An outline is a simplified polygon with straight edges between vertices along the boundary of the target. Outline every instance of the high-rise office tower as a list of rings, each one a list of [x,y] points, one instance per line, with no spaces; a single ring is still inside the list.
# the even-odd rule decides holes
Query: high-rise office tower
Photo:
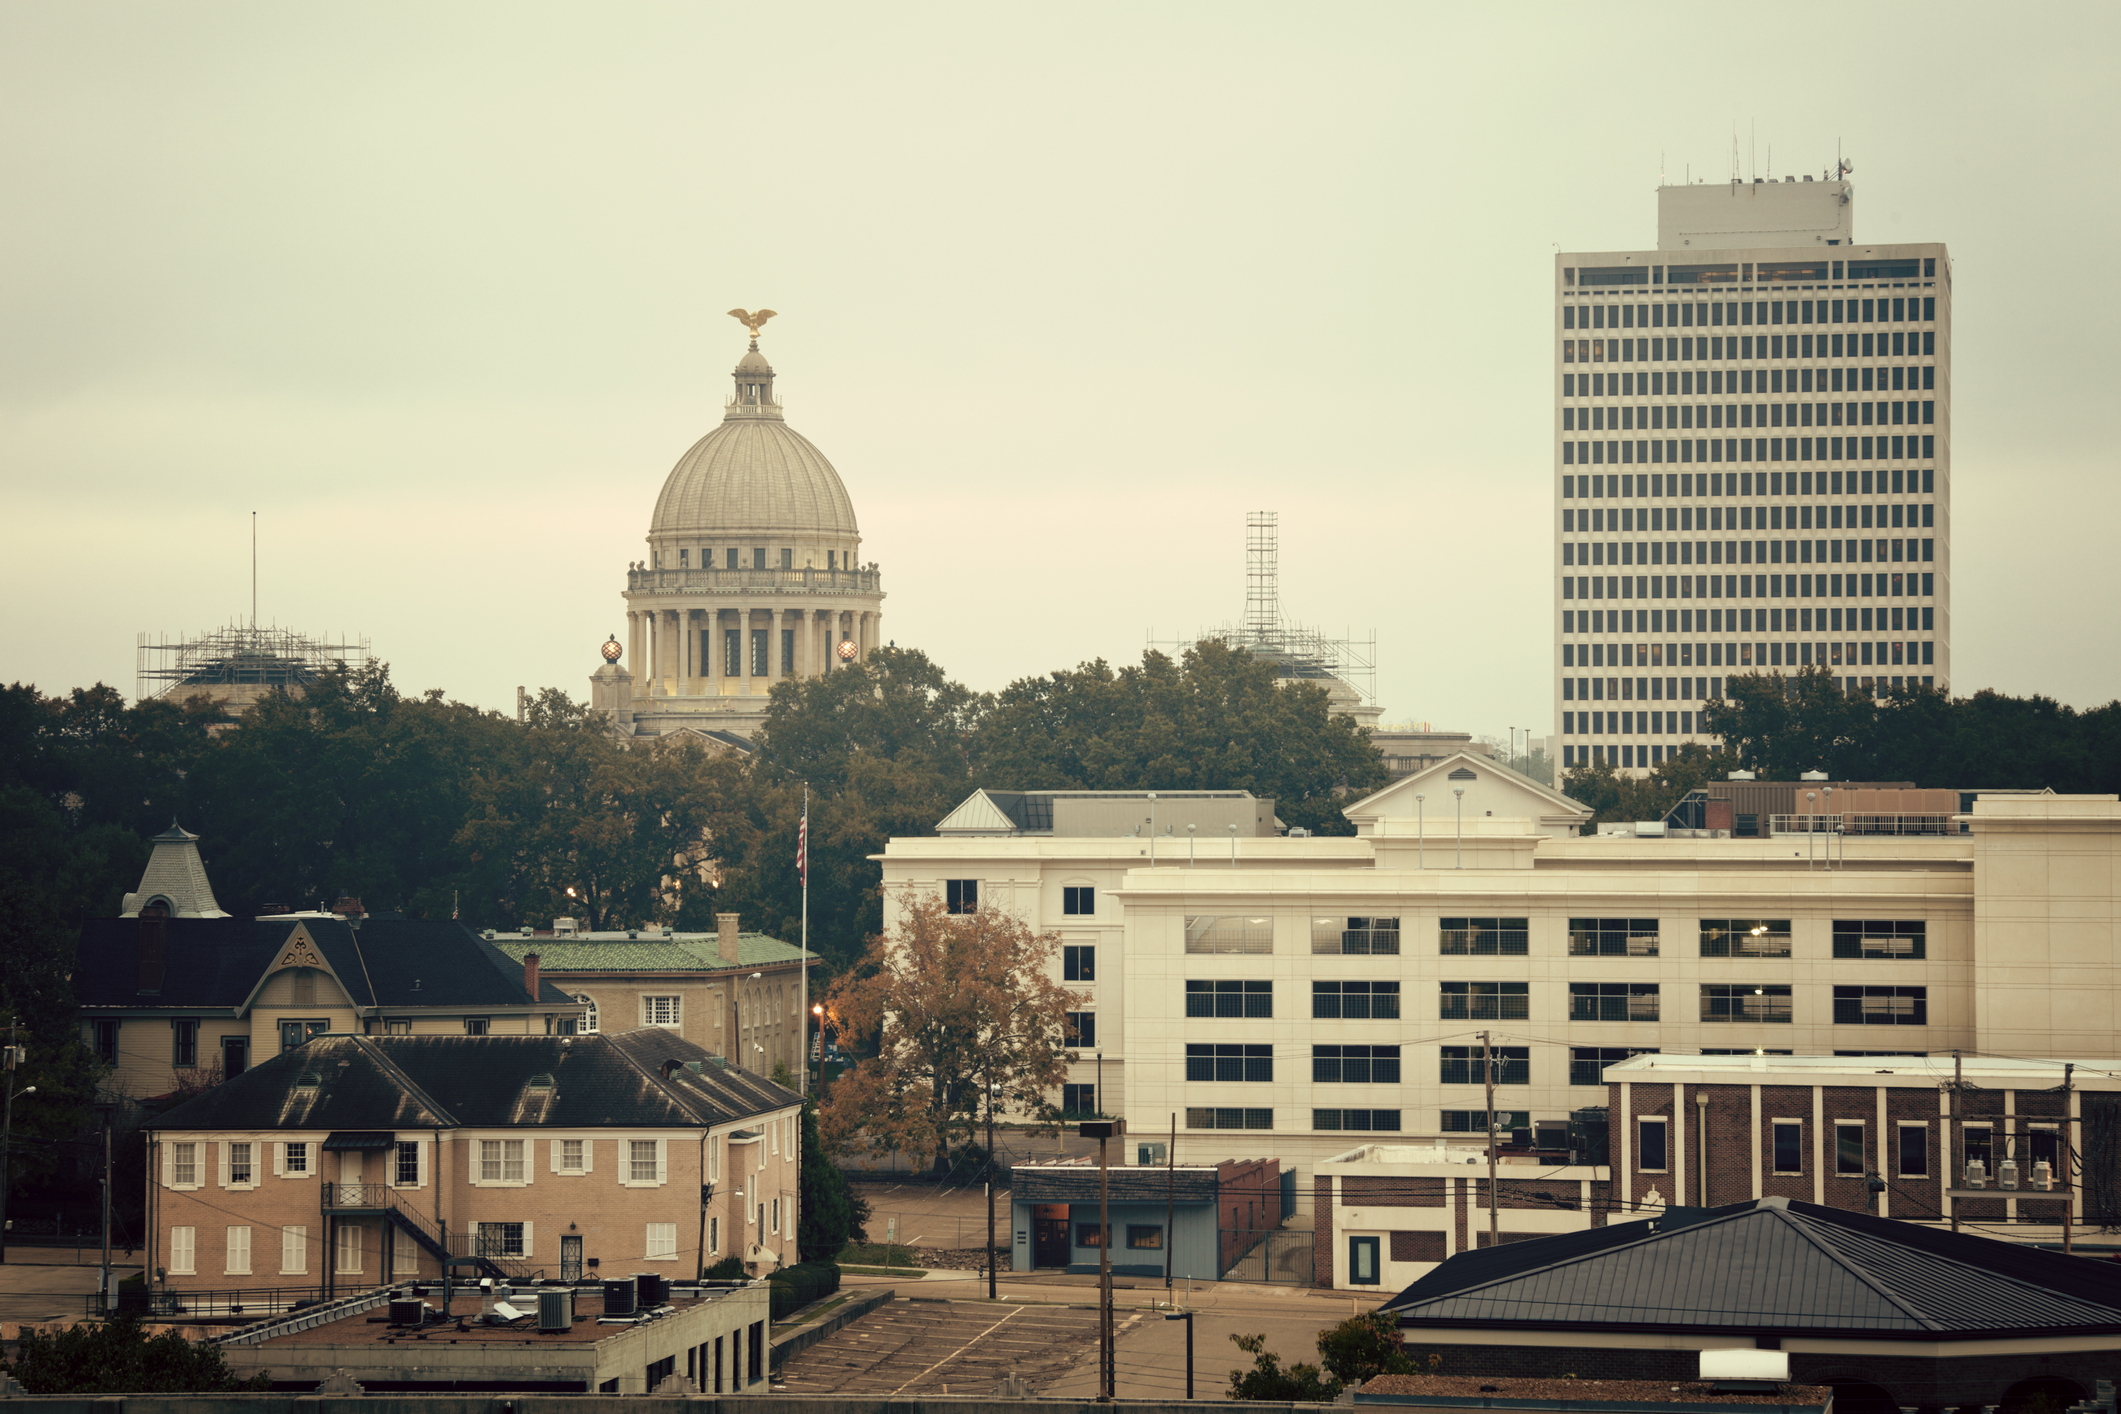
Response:
[[[1862,246],[1853,239],[1853,187],[1833,177],[1660,187],[1657,249],[1561,254],[1555,259],[1555,689],[1563,765],[1606,759],[1628,770],[1654,767],[1685,742],[1708,742],[1700,712],[1732,675],[1822,666],[1849,692],[1950,683],[1950,264],[1943,243]]]

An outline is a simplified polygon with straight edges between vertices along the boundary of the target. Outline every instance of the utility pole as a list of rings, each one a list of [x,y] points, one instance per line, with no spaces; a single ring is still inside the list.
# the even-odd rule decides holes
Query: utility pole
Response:
[[[1962,1066],[1961,1052],[1955,1048],[1954,1053],[1954,1075],[1950,1095],[1946,1163],[1947,1167],[1946,1188],[1961,1186],[1967,1181],[1961,1156],[1962,1134],[1959,1119]],[[1961,1220],[1957,1208],[1957,1199],[1950,1199],[1952,1232],[1959,1233]]]
[[[986,1167],[985,1180],[987,1219],[987,1244],[986,1263],[988,1271],[989,1300],[997,1299],[997,1261],[995,1256],[996,1222],[994,1183],[995,1174],[994,1157],[995,1135],[995,1089],[993,1075],[993,1048],[990,1044],[988,1053],[986,1111]]]
[[[102,1245],[101,1278],[102,1304],[106,1314],[113,1312],[115,1305],[112,1296],[111,1273],[111,1239],[110,1235],[112,1156],[112,1116],[115,1105],[110,1101],[99,1105],[103,1116],[104,1157],[102,1187]]]
[[[1100,1391],[1096,1402],[1111,1403],[1115,1399],[1116,1361],[1114,1348],[1113,1293],[1110,1254],[1109,1189],[1109,1140],[1125,1136],[1124,1119],[1098,1119],[1081,1122],[1078,1130],[1080,1137],[1097,1139],[1099,1143],[1100,1312],[1099,1329],[1100,1355]]]
[[[2063,1201],[2063,1238],[2065,1256],[2073,1253],[2073,1224],[2074,1186],[2071,1182],[2071,1094],[2074,1063],[2066,1063],[2062,1089],[2064,1118],[2059,1127],[2060,1150],[2058,1156],[2061,1173]]]
[[[1485,1086],[1488,1172],[1488,1200],[1490,1247],[1500,1247],[1497,1205],[1497,1160],[1495,1130],[1494,1092],[1495,1088],[1494,1055],[1489,1031],[1485,1030],[1478,1034],[1481,1042]]]
[[[12,1102],[16,1094],[13,1083],[21,1054],[16,1042],[18,1023],[11,1018],[9,1025],[9,1043],[6,1049],[4,1072],[0,1072],[0,1079],[6,1086],[4,1120],[0,1120],[0,1263],[4,1263],[6,1258],[8,1196],[11,1188],[11,1130]]]
[[[1168,1294],[1173,1288],[1173,1252],[1175,1245],[1175,1111],[1171,1117],[1170,1141],[1167,1150],[1167,1220],[1164,1233],[1164,1247],[1166,1254],[1165,1286]]]

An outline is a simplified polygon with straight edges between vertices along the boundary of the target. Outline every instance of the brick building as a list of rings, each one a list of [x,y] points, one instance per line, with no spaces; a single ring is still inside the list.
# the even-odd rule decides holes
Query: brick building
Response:
[[[763,934],[741,932],[738,914],[718,914],[716,934],[647,930],[583,933],[489,934],[492,944],[507,956],[525,961],[536,956],[544,977],[583,1007],[583,1032],[613,1032],[656,1026],[762,1075],[784,1065],[792,1078],[802,1077],[804,1060],[804,965],[816,966],[817,955]]]
[[[445,1264],[469,1274],[582,1278],[607,1267],[687,1278],[732,1255],[760,1274],[794,1258],[800,1160],[800,1097],[723,1063],[684,1039],[654,1027],[615,1036],[320,1036],[176,1107],[149,1126],[148,1265],[180,1288],[358,1287],[442,1274]]]
[[[1504,1243],[1652,1218],[1672,1208],[1713,1206],[1773,1196],[1924,1225],[2103,1254],[2121,1253],[2121,1166],[2121,1064],[1993,1058],[1714,1056],[1642,1055],[1606,1068],[1607,1104],[1581,1110],[1573,1142],[1558,1151],[1511,1143],[1499,1152],[1497,1228]],[[1486,1147],[1369,1144],[1320,1163],[1315,1178],[1317,1283],[1347,1289],[1412,1283],[1455,1254],[1488,1246]]]

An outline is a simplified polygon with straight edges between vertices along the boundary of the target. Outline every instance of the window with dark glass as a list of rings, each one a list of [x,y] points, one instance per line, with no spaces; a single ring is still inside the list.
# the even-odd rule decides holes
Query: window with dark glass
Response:
[[[1494,1111],[1491,1117],[1489,1110],[1444,1110],[1440,1112],[1440,1133],[1490,1133],[1492,1117],[1493,1132],[1504,1133],[1510,1130],[1530,1127],[1530,1111]]]
[[[1440,1018],[1446,1020],[1488,1020],[1527,1019],[1529,1015],[1528,982],[1442,982],[1440,986]]]
[[[1096,1013],[1092,1011],[1072,1011],[1065,1013],[1064,1030],[1064,1044],[1070,1048],[1089,1049],[1097,1046],[1096,1031]]]
[[[1803,1145],[1802,1140],[1803,1127],[1801,1121],[1777,1121],[1772,1126],[1772,1163],[1774,1172],[1788,1174],[1802,1172]]]
[[[1334,1044],[1312,1046],[1312,1078],[1315,1083],[1399,1083],[1401,1076],[1400,1047],[1395,1045],[1351,1045]]]
[[[1186,1127],[1190,1129],[1233,1130],[1273,1130],[1272,1108],[1222,1107],[1188,1107],[1185,1112]]]
[[[1313,981],[1313,1017],[1328,1019],[1397,1019],[1400,1014],[1400,983],[1395,981]]]
[[[1642,1170],[1661,1171],[1668,1167],[1667,1144],[1667,1121],[1660,1119],[1645,1119],[1638,1122],[1639,1153],[1637,1167]]]
[[[1212,1044],[1190,1043],[1186,1046],[1186,1079],[1191,1082],[1263,1083],[1273,1081],[1273,1047],[1269,1044]]]
[[[1477,1046],[1443,1046],[1441,1050],[1440,1082],[1446,1084],[1485,1084],[1483,1048]],[[1529,1047],[1519,1046],[1490,1047],[1486,1054],[1492,1061],[1495,1083],[1507,1085],[1530,1084]]]
[[[1659,954],[1660,929],[1655,918],[1571,918],[1569,922],[1569,952],[1571,956],[1622,956],[1653,957]]]
[[[1791,932],[1789,919],[1702,919],[1699,924],[1701,957],[1789,957],[1791,950]]]
[[[1903,1124],[1896,1130],[1898,1174],[1903,1177],[1927,1177],[1929,1173],[1929,1135],[1926,1125]]]
[[[1185,984],[1187,1017],[1237,1018],[1241,1017],[1262,1018],[1273,1016],[1272,982],[1268,980],[1210,980],[1188,979]]]
[[[1755,1023],[1792,1023],[1792,988],[1786,984],[1702,984],[1700,1020],[1704,1022]]]
[[[1070,916],[1089,916],[1095,914],[1095,886],[1064,886],[1063,891],[1063,914]]]
[[[1318,916],[1312,922],[1312,950],[1313,954],[1366,955],[1397,955],[1400,950],[1399,921],[1397,917],[1349,916]]]
[[[1926,986],[1856,986],[1836,985],[1833,989],[1834,1025],[1927,1025],[1926,1002]]]
[[[1854,920],[1836,919],[1832,925],[1833,956],[1838,959],[1920,959],[1926,957],[1926,920]]]
[[[1439,920],[1440,953],[1446,955],[1526,955],[1528,951],[1528,919],[1521,917],[1446,917]]]
[[[1064,980],[1074,982],[1088,982],[1096,980],[1095,971],[1095,945],[1063,945],[1063,966]]]
[[[1660,1006],[1659,983],[1585,983],[1569,983],[1570,1017],[1571,1021],[1605,1021],[1618,1022],[1659,1020]]]
[[[1834,1129],[1835,1147],[1835,1171],[1838,1176],[1862,1176],[1867,1172],[1864,1124],[1837,1122]]]
[[[979,881],[975,879],[953,879],[945,881],[945,893],[946,911],[951,914],[964,914],[976,911],[978,906]]]
[[[1397,1109],[1362,1109],[1316,1108],[1312,1111],[1314,1130],[1334,1132],[1340,1131],[1363,1132],[1399,1132],[1401,1128],[1401,1111]]]

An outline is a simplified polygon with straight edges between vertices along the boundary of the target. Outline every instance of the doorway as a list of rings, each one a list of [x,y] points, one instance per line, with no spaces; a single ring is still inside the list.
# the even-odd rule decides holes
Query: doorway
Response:
[[[1348,1280],[1351,1285],[1375,1285],[1381,1282],[1380,1261],[1380,1239],[1375,1236],[1356,1236],[1349,1239],[1348,1267]]]
[[[1038,1267],[1065,1267],[1070,1264],[1071,1254],[1069,1227],[1069,1207],[1064,1204],[1035,1205],[1033,1227],[1033,1266]]]
[[[581,1280],[583,1275],[583,1238],[579,1235],[562,1235],[560,1239],[560,1279],[564,1282],[576,1282]]]
[[[231,1079],[244,1072],[247,1067],[247,1038],[240,1036],[224,1036],[222,1043],[224,1078]]]

